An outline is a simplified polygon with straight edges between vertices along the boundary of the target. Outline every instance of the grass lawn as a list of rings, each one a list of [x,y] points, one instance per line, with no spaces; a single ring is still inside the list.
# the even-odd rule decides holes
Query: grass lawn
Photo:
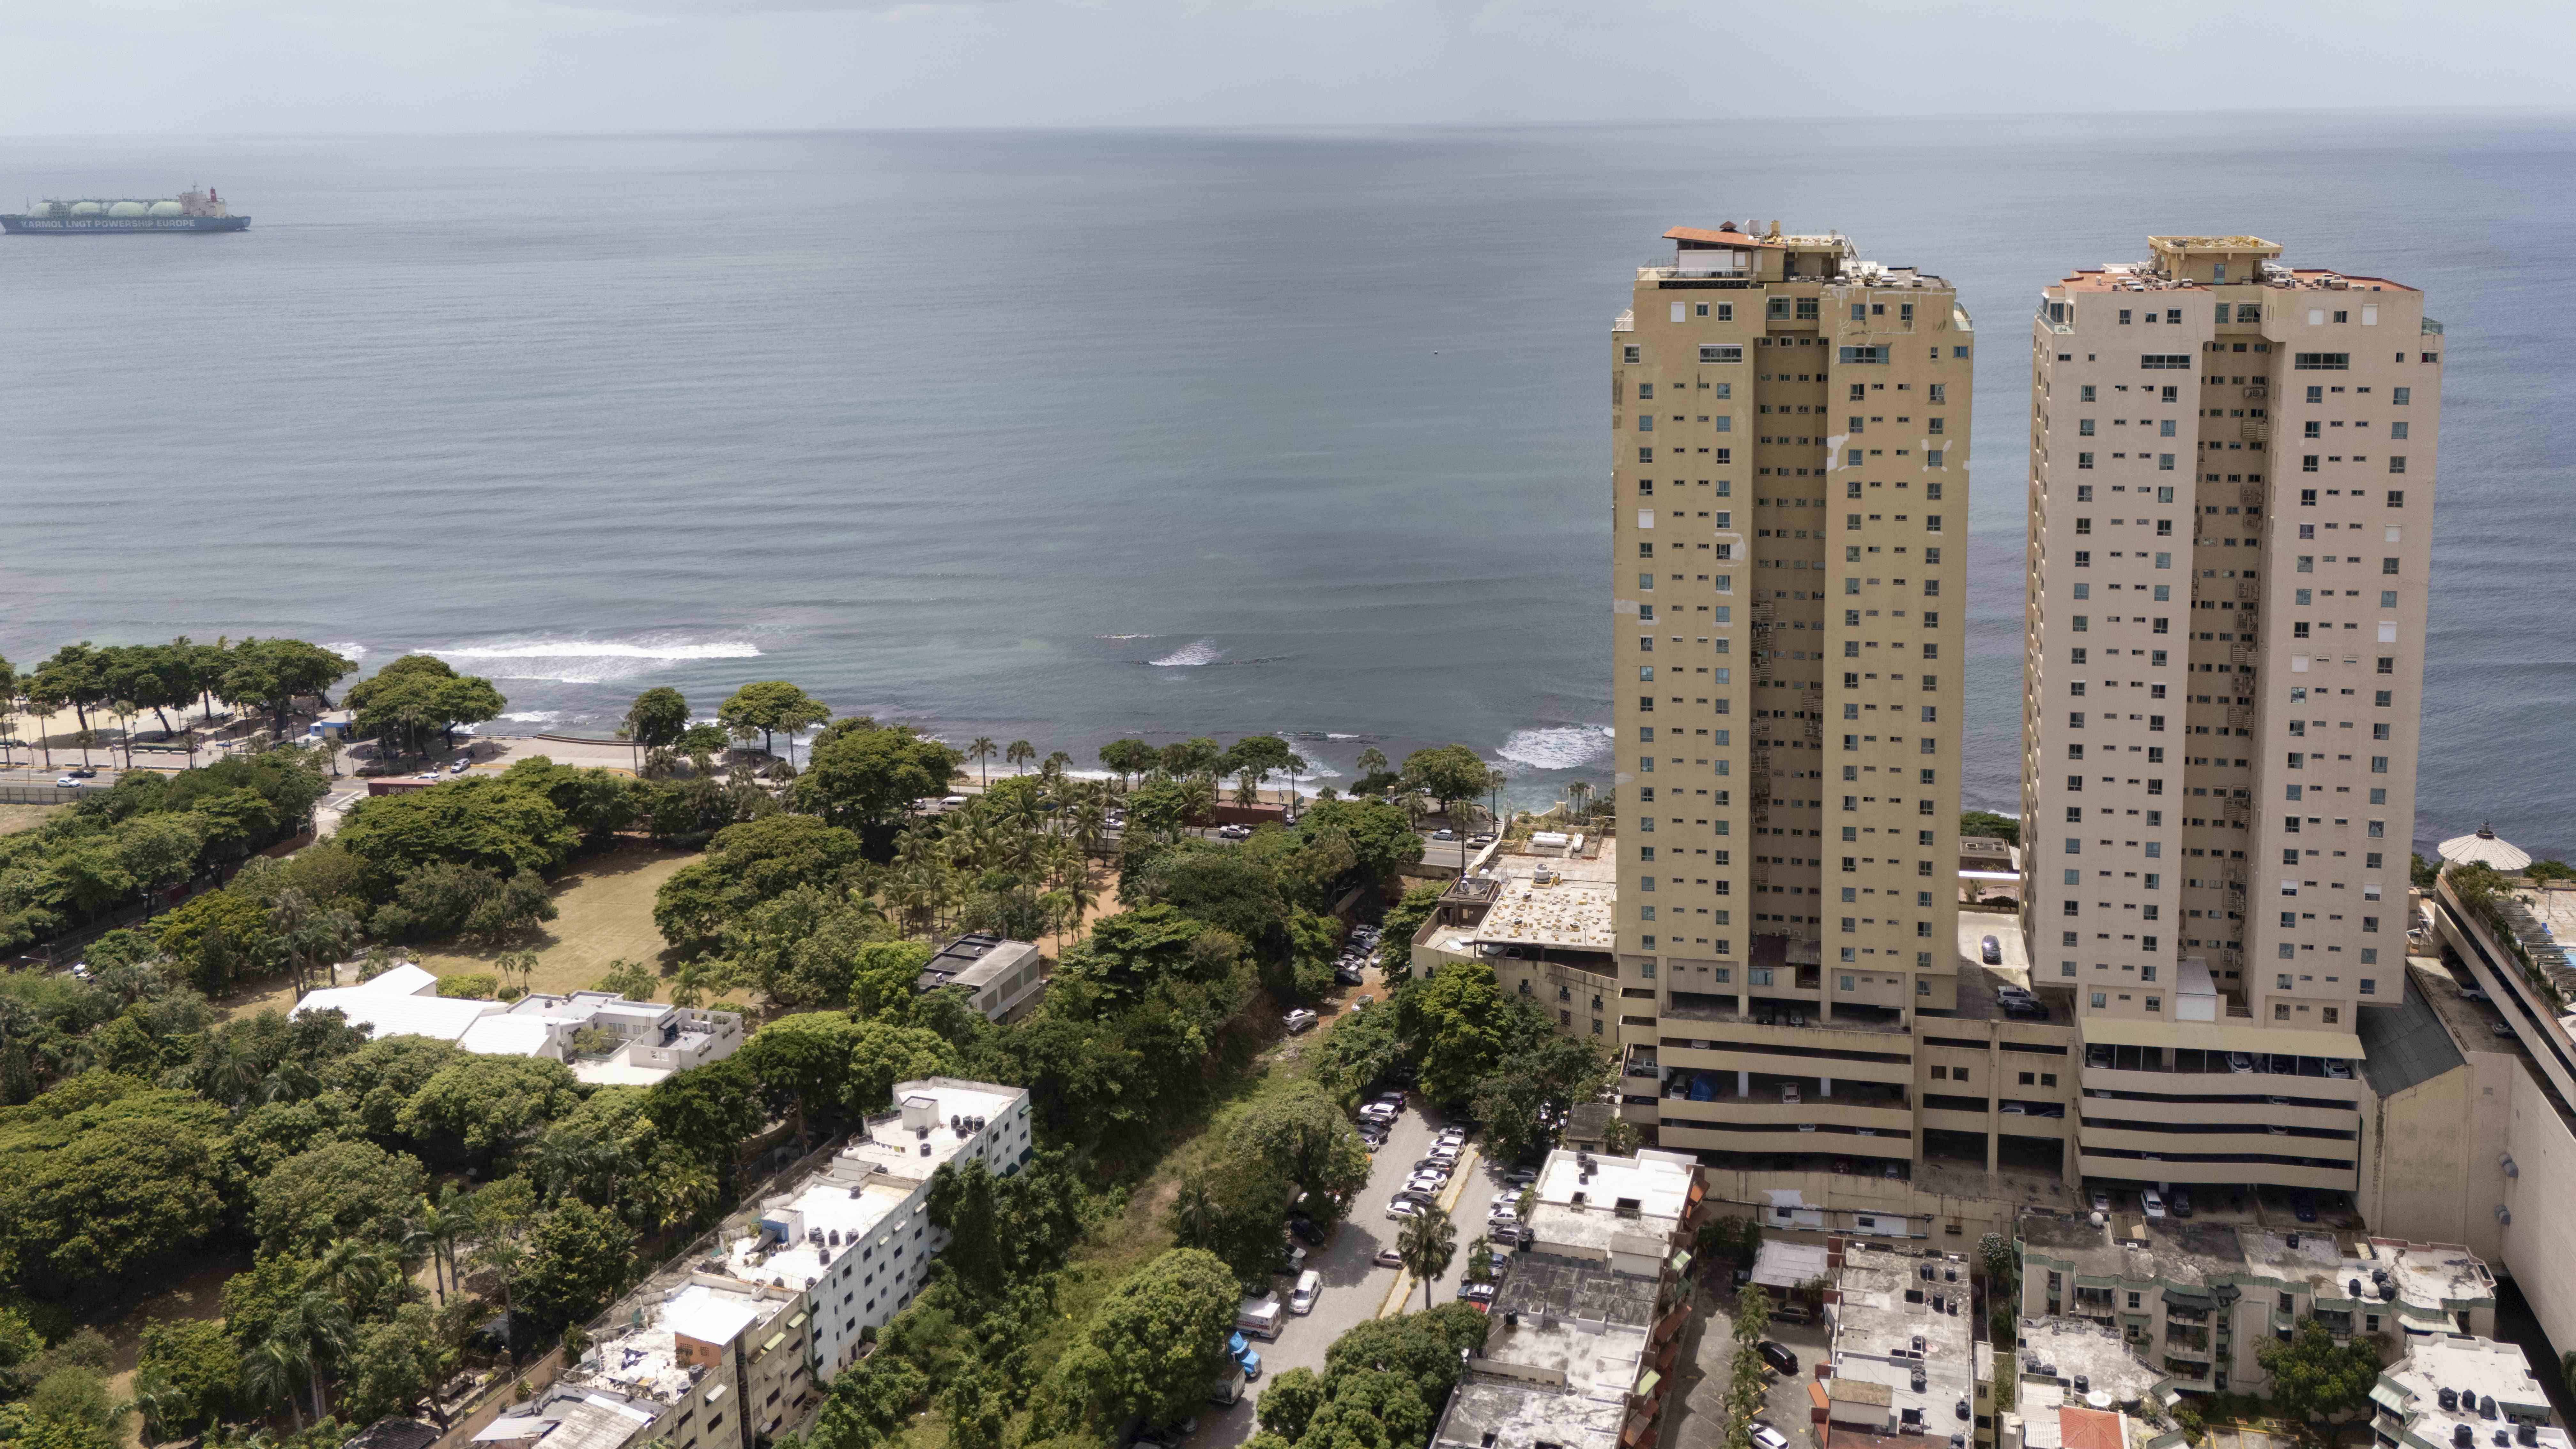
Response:
[[[55,813],[68,808],[67,806],[30,804],[0,803],[0,835],[29,830],[41,825]]]
[[[693,852],[637,847],[611,851],[584,861],[554,882],[553,895],[559,914],[528,948],[537,952],[538,964],[528,983],[534,992],[562,993],[592,988],[617,959],[639,962],[659,971],[667,944],[651,918],[660,884],[697,856]],[[492,963],[502,950],[449,947],[422,950],[416,958],[422,967],[440,976],[493,973]]]

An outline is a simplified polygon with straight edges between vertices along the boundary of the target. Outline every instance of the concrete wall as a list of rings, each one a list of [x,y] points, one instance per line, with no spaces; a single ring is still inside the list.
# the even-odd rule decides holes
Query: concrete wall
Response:
[[[2492,1264],[2502,1255],[2502,1228],[2492,1213],[2506,1182],[2498,1160],[2507,1149],[2507,1104],[2523,1071],[2517,1059],[2502,1053],[2471,1052],[2465,1065],[2365,1108],[2358,1208],[2375,1233],[2414,1240],[2461,1243]]]
[[[2502,1200],[2513,1220],[2501,1230],[2500,1268],[2513,1276],[2551,1342],[2562,1350],[2576,1347],[2576,1137],[2541,1087],[2526,1071],[2516,1070],[2511,1077],[2507,1123],[2505,1150],[2511,1154],[2517,1175],[2503,1181]],[[2463,1210],[2473,1217],[2484,1213],[2493,1231],[2492,1212],[2473,1194]]]

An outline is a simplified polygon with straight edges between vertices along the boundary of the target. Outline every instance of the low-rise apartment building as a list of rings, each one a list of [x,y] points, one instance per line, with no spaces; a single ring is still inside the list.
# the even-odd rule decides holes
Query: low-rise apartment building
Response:
[[[1695,1226],[1695,1174],[1687,1158],[1653,1151],[1618,1159],[1561,1149],[1551,1154],[1540,1176],[1527,1249],[1510,1257],[1490,1309],[1492,1325],[1483,1349],[1470,1356],[1435,1433],[1433,1444],[1451,1449],[1620,1449],[1653,1443],[1670,1402],[1691,1298],[1682,1277],[1684,1242]]]
[[[916,990],[923,994],[953,986],[966,990],[975,1009],[996,1024],[1011,1021],[1032,1008],[1045,989],[1044,959],[1035,943],[1008,939],[989,933],[975,933],[958,937],[932,957],[916,980]]]
[[[801,1291],[768,1285],[750,1285],[702,1271],[685,1261],[660,1271],[594,1322],[582,1353],[558,1382],[571,1389],[611,1394],[651,1422],[635,1439],[676,1449],[746,1449],[799,1418],[818,1398],[810,1357],[810,1320]]]
[[[2259,1393],[2268,1381],[2255,1352],[2265,1338],[2286,1338],[2301,1319],[2315,1318],[2337,1336],[2382,1335],[2401,1345],[2450,1334],[2490,1334],[2495,1322],[2495,1282],[2487,1266],[2462,1246],[2349,1236],[2330,1229],[2277,1230],[2259,1226],[2164,1219],[2103,1221],[2072,1215],[2030,1213],[2019,1221],[2022,1317],[2072,1316],[2114,1328],[2129,1347],[2185,1391]]]
[[[810,1172],[748,1205],[728,1220],[706,1265],[711,1272],[796,1293],[812,1315],[811,1350],[817,1376],[824,1382],[857,1358],[863,1334],[889,1321],[918,1292],[948,1236],[931,1223],[926,1203],[931,1179],[941,1165],[979,1163],[998,1176],[1015,1174],[1035,1150],[1029,1096],[1023,1088],[945,1078],[899,1082],[893,1092],[897,1110],[869,1118],[840,1150]]]
[[[1895,1248],[1837,1236],[1827,1243],[1832,1286],[1823,1309],[1830,1332],[1829,1365],[1819,1396],[1824,1445],[1897,1437],[1920,1443],[1963,1443],[1990,1418],[1991,1357],[1978,1354],[1980,1331],[1968,1266],[1960,1257],[1931,1249]]]
[[[2383,1449],[2570,1449],[2568,1431],[2556,1424],[2548,1398],[2520,1347],[2475,1336],[2438,1336],[2413,1343],[2403,1359],[2383,1369],[2372,1391],[2374,1442]]]

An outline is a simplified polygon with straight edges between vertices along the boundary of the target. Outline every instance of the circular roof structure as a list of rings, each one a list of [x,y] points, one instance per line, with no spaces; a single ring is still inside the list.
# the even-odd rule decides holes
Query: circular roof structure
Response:
[[[2505,873],[2520,871],[2531,864],[2532,857],[2526,852],[2499,838],[2489,825],[2483,824],[2477,832],[2446,840],[2439,845],[2438,854],[2448,863],[2479,863]]]
[[[97,201],[80,201],[72,204],[71,213],[77,216],[87,216],[100,214],[103,209]]]
[[[177,200],[161,200],[152,203],[148,209],[148,214],[157,217],[175,217],[183,214],[184,208]]]
[[[107,209],[109,215],[116,217],[139,217],[146,214],[147,208],[143,202],[128,200],[113,202]]]

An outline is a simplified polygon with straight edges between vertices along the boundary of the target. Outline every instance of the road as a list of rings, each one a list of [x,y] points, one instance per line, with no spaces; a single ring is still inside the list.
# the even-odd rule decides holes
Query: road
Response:
[[[1287,1317],[1276,1342],[1254,1342],[1263,1362],[1263,1375],[1234,1407],[1202,1413],[1197,1433],[1187,1441],[1189,1449],[1228,1449],[1249,1439],[1257,1429],[1254,1410],[1258,1395],[1278,1374],[1299,1366],[1321,1373],[1330,1345],[1353,1326],[1382,1314],[1402,1272],[1373,1263],[1379,1248],[1393,1246],[1402,1222],[1385,1217],[1385,1207],[1445,1123],[1441,1117],[1416,1105],[1397,1120],[1373,1161],[1369,1181],[1356,1200],[1351,1218],[1334,1228],[1321,1250],[1310,1250],[1307,1267],[1321,1273],[1324,1285],[1313,1314]],[[1458,1251],[1449,1272],[1433,1284],[1433,1303],[1452,1301],[1468,1244],[1479,1234],[1499,1184],[1499,1170],[1472,1155],[1442,1195],[1458,1225]],[[1421,1285],[1408,1279],[1409,1292],[1395,1311],[1418,1311],[1425,1305]],[[1284,1303],[1293,1280],[1275,1279]]]

